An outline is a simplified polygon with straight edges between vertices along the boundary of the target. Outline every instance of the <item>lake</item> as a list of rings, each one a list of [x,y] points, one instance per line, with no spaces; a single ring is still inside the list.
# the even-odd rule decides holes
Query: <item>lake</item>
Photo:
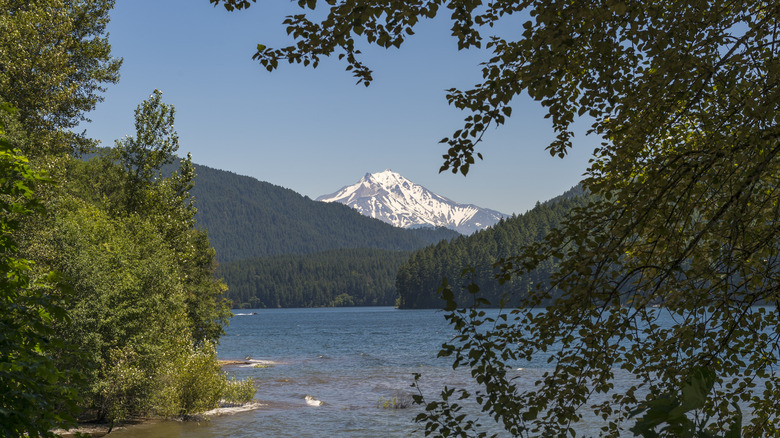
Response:
[[[421,386],[425,395],[434,400],[443,385],[463,387],[472,386],[467,370],[452,371],[450,359],[436,357],[442,343],[450,340],[454,333],[445,320],[443,312],[435,310],[400,310],[390,307],[364,307],[358,308],[271,309],[237,311],[221,341],[218,351],[220,359],[250,360],[250,364],[225,367],[227,371],[237,376],[254,378],[257,386],[256,398],[262,406],[256,410],[214,417],[209,422],[162,422],[142,425],[112,432],[111,436],[121,438],[166,438],[171,437],[202,438],[231,437],[397,437],[422,436],[421,427],[412,421],[421,408],[413,405],[405,409],[386,408],[394,398],[406,403],[412,393],[413,372],[422,374]],[[516,371],[518,383],[530,385],[547,370],[546,355],[535,359]],[[593,419],[578,427],[579,435],[597,435],[602,420]],[[629,384],[631,377],[616,373],[616,388]],[[492,420],[483,417],[482,424],[493,424]],[[502,431],[494,426],[493,433]]]
[[[382,404],[393,399],[407,400],[412,391],[413,372],[423,374],[423,385],[430,386],[430,396],[435,396],[442,384],[466,384],[465,372],[454,373],[448,360],[435,358],[440,346],[453,335],[440,310],[400,310],[390,307],[281,309],[237,310],[217,350],[221,359],[251,359],[253,364],[226,367],[227,371],[241,377],[254,377],[257,387],[256,399],[263,405],[258,410],[215,417],[205,424],[166,422],[139,426],[113,432],[110,436],[125,437],[360,437],[413,437],[420,428],[412,420],[418,410],[416,406],[405,409],[383,408]]]

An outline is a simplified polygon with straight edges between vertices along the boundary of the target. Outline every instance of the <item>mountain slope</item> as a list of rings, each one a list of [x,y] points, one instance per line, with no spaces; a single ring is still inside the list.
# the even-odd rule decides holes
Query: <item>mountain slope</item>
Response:
[[[389,170],[373,174],[367,174],[355,184],[347,186],[332,194],[320,196],[315,200],[327,203],[340,203],[348,205],[364,215],[381,220],[398,227],[407,228],[430,226],[446,227],[464,234],[471,234],[476,231],[491,226],[507,215],[496,211],[468,204],[460,204],[437,194]]]
[[[543,239],[549,230],[560,225],[572,208],[585,207],[592,199],[592,195],[583,192],[581,186],[576,186],[565,193],[547,202],[539,203],[530,211],[501,221],[493,227],[470,236],[463,236],[418,250],[411,255],[408,262],[401,266],[396,277],[396,286],[400,296],[400,308],[437,308],[444,305],[437,292],[445,276],[453,287],[457,302],[466,305],[474,300],[465,287],[472,278],[480,287],[479,297],[488,299],[493,306],[497,306],[504,300],[507,305],[517,305],[517,300],[538,285],[546,283],[549,276],[557,267],[559,261],[551,258],[542,262],[537,269],[501,285],[494,277],[496,273],[492,265],[500,259],[519,254],[524,246]],[[468,278],[460,277],[467,267],[475,268]]]
[[[342,248],[372,248],[392,250],[413,250],[441,240],[455,237],[458,233],[448,230],[404,230],[364,216],[344,205],[316,202],[291,190],[249,177],[196,164],[195,186],[191,191],[196,201],[198,225],[208,230],[210,240],[217,252],[217,257],[220,262],[249,258],[288,254],[308,254]]]

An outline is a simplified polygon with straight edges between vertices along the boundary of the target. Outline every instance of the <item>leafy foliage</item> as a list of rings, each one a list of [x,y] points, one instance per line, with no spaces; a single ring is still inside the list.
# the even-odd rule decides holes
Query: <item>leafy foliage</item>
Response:
[[[163,104],[158,91],[137,110],[137,137],[123,139],[116,155],[83,162],[73,158],[74,153],[86,151],[95,143],[81,134],[70,132],[101,99],[104,84],[116,82],[121,61],[112,58],[105,30],[113,0],[0,0],[0,245],[0,436],[53,436],[53,428],[70,426],[91,414],[114,422],[130,415],[182,415],[215,406],[221,397],[248,399],[254,395],[253,383],[230,380],[217,366],[213,344],[218,339],[230,314],[222,293],[226,286],[213,279],[214,255],[204,232],[194,229],[195,210],[189,193],[195,173],[189,159],[182,160],[176,174],[163,178],[158,169],[178,146],[173,128],[173,109]]]
[[[20,121],[26,133],[35,140],[19,146],[27,156],[38,157],[50,153],[85,150],[92,142],[83,135],[68,131],[86,118],[85,114],[103,99],[104,84],[118,82],[121,61],[111,57],[110,48],[105,30],[114,0],[34,0],[28,1],[0,0],[0,101],[8,102],[18,109]]]
[[[58,369],[55,355],[73,347],[56,337],[52,328],[53,323],[67,321],[67,314],[52,297],[52,289],[56,283],[53,272],[40,279],[31,278],[33,261],[20,257],[15,236],[23,218],[42,215],[43,209],[35,194],[35,186],[49,181],[45,175],[30,168],[28,161],[6,138],[4,125],[0,119],[0,436],[52,436],[49,430],[74,424],[77,397],[68,383],[77,377],[67,370]],[[15,111],[9,104],[1,103],[0,112],[13,116]]]
[[[735,402],[749,409],[744,436],[777,436],[780,430],[776,401],[780,396],[780,378],[774,370],[780,360],[779,281],[780,183],[780,60],[780,6],[774,1],[748,0],[723,3],[702,1],[498,1],[487,3],[460,0],[400,2],[333,0],[318,23],[299,13],[283,22],[296,44],[276,49],[259,45],[255,58],[270,71],[282,61],[316,66],[321,56],[338,55],[361,83],[371,83],[371,71],[361,61],[356,39],[383,47],[400,46],[421,19],[448,13],[459,48],[484,47],[493,53],[482,66],[483,82],[468,90],[448,90],[447,99],[456,107],[468,111],[463,127],[441,141],[449,147],[441,169],[467,174],[485,130],[510,118],[513,99],[525,94],[543,105],[557,135],[547,150],[562,158],[572,146],[572,122],[587,115],[591,134],[602,138],[582,185],[597,198],[577,209],[541,242],[526,247],[500,264],[499,280],[507,282],[527,274],[552,257],[562,261],[545,287],[538,287],[521,300],[519,307],[500,320],[489,320],[477,309],[455,309],[447,315],[458,336],[442,351],[469,370],[482,389],[473,398],[513,436],[576,434],[576,424],[588,410],[604,419],[604,436],[619,436],[635,422],[630,413],[665,397],[683,397],[676,406],[686,406],[685,390],[703,368],[712,371],[715,383],[704,402],[687,414],[711,419],[697,425],[697,435],[727,433],[742,415]],[[555,346],[551,367],[535,387],[519,388],[504,374],[511,361],[525,359]],[[420,418],[439,436],[471,436],[473,423],[454,410],[437,410],[442,405],[430,402],[428,415]],[[487,33],[513,15],[524,21],[519,38]],[[652,429],[661,436],[673,436],[681,418],[670,413]],[[622,393],[611,392],[617,371],[632,375],[636,383]],[[672,327],[662,327],[648,305],[658,305],[676,319]],[[229,8],[248,8],[249,1],[212,0]],[[549,300],[553,303],[541,315],[528,309]],[[300,8],[318,8],[318,2],[300,0]],[[445,287],[442,292],[448,299],[456,294]]]
[[[189,193],[194,180],[194,167],[187,157],[173,174],[163,177],[161,169],[178,145],[173,127],[173,108],[162,103],[161,94],[157,91],[136,110],[138,133],[118,143],[118,147],[88,161],[61,159],[58,177],[63,183],[47,197],[51,214],[42,221],[27,224],[27,252],[39,262],[62,273],[71,287],[61,298],[71,320],[56,325],[57,336],[73,344],[84,355],[77,360],[62,356],[59,365],[86,377],[86,384],[78,388],[85,416],[114,422],[138,415],[187,415],[216,407],[226,393],[234,390],[217,364],[213,345],[219,338],[230,314],[228,303],[222,296],[226,286],[214,279],[215,255],[204,232],[196,229],[194,203]],[[148,128],[163,121],[166,129]]]
[[[685,382],[681,389],[681,395],[675,394],[665,394],[654,400],[649,401],[632,413],[632,417],[644,412],[645,413],[631,430],[637,435],[646,438],[654,438],[660,436],[655,429],[661,427],[660,433],[683,437],[713,437],[714,435],[706,431],[704,427],[710,419],[710,417],[690,419],[687,415],[690,411],[700,410],[705,407],[707,394],[713,389],[716,377],[711,369],[700,368],[692,371],[690,379]],[[737,414],[723,438],[737,438],[741,436],[741,415]],[[735,408],[739,412],[740,408],[736,403]]]
[[[116,148],[117,161],[121,164],[128,175],[126,185],[128,192],[125,198],[127,204],[125,208],[133,212],[138,206],[132,204],[142,198],[140,191],[148,190],[157,178],[162,178],[161,169],[163,165],[172,162],[173,153],[179,149],[178,136],[173,126],[175,111],[173,107],[162,102],[162,92],[155,89],[150,97],[141,104],[135,111],[135,121],[136,137],[129,136],[117,141]],[[189,184],[184,190],[189,190],[193,186]]]

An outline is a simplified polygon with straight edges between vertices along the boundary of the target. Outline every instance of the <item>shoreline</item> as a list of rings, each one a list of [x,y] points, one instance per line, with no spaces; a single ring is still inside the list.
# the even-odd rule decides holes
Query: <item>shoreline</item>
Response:
[[[218,359],[217,363],[221,366],[226,366],[243,365],[247,365],[252,364],[252,362],[248,360],[230,360]]]
[[[262,408],[265,405],[255,400],[239,405],[221,406],[205,412],[181,417],[167,418],[131,418],[120,423],[114,426],[110,431],[124,430],[132,428],[136,426],[159,422],[173,421],[177,422],[202,421],[208,421],[210,418],[246,412]],[[61,429],[55,429],[52,432],[64,438],[74,438],[79,434],[86,434],[92,438],[98,438],[110,435],[109,430],[109,424],[105,423],[80,423],[75,427],[67,430]]]
[[[250,401],[250,402],[238,405],[224,405],[204,412],[181,417],[167,418],[151,418],[141,417],[128,419],[114,426],[110,431],[120,430],[124,430],[135,426],[157,422],[170,421],[199,421],[208,420],[208,418],[245,412],[261,408],[263,405],[255,400]],[[52,432],[64,438],[74,438],[79,434],[86,434],[93,438],[98,438],[103,437],[109,434],[109,423],[99,423],[85,422],[79,423],[73,428],[69,429],[55,429]],[[217,359],[220,367],[232,366],[253,365],[254,361],[246,360]]]

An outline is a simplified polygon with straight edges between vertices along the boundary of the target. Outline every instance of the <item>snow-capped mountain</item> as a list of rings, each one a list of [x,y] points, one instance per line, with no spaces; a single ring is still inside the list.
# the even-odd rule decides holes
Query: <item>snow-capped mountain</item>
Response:
[[[443,226],[465,234],[469,234],[492,225],[507,215],[473,205],[460,204],[430,191],[423,187],[390,170],[377,173],[367,174],[355,184],[345,187],[334,193],[317,197],[318,202],[338,202],[351,206],[364,215],[379,219],[396,226],[407,228],[430,226]]]

